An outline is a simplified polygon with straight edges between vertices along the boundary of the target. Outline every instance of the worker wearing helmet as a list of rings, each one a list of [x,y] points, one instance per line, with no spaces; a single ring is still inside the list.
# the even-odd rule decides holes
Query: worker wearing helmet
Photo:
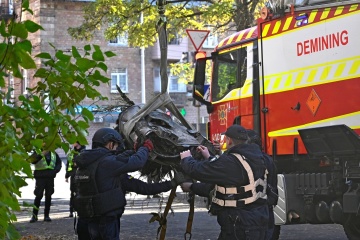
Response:
[[[267,171],[265,166],[262,152],[257,145],[247,143],[249,140],[246,129],[239,125],[231,125],[225,133],[225,140],[228,150],[218,157],[211,157],[206,147],[200,146],[197,148],[208,161],[199,161],[193,158],[190,151],[180,152],[181,165],[185,173],[197,180],[202,182],[203,192],[209,192],[212,188],[215,190],[212,199],[210,213],[217,215],[217,221],[222,228],[218,240],[239,239],[264,239],[267,229],[269,216],[267,203],[266,186]]]
[[[119,239],[120,225],[120,218],[123,214],[126,203],[125,195],[126,191],[132,191],[141,194],[155,194],[168,191],[175,186],[181,183],[181,179],[177,179],[148,186],[141,181],[133,179],[126,174],[139,170],[144,166],[149,156],[149,152],[153,150],[153,145],[150,139],[145,140],[143,144],[136,151],[124,151],[120,154],[118,146],[123,145],[123,139],[119,133],[113,129],[109,128],[102,128],[96,131],[92,139],[92,149],[82,151],[74,160],[78,167],[75,177],[75,181],[77,186],[77,192],[75,200],[75,210],[77,211],[79,218],[77,229],[79,240],[92,239],[110,239],[115,240]]]

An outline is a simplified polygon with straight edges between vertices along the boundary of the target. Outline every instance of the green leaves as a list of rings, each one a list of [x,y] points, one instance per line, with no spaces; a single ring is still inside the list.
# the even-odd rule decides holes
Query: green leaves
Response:
[[[63,51],[57,51],[55,55],[56,58],[60,60],[68,62],[71,58],[71,56],[64,54]]]
[[[26,45],[17,44],[15,45],[14,46],[14,57],[16,57],[19,64],[19,65],[25,69],[37,68],[36,67],[35,61],[32,58],[27,51],[24,50],[24,45],[26,49]],[[15,59],[12,60],[16,61]]]
[[[171,74],[175,76],[178,76],[178,82],[187,84],[193,80],[194,72],[194,68],[191,67],[191,63],[176,63],[174,64],[170,64],[171,70]]]
[[[26,39],[28,35],[28,31],[27,31],[25,26],[23,25],[25,24],[13,22],[12,30],[11,34],[16,37],[18,37],[22,39]]]
[[[46,69],[41,68],[39,69],[38,69],[34,75],[34,77],[45,78],[47,77],[49,73]]]
[[[106,51],[104,54],[107,56],[105,57],[112,57],[116,56],[116,54],[110,51]]]
[[[25,28],[29,31],[28,32],[34,33],[38,31],[39,30],[44,30],[41,26],[37,24],[32,21],[28,20],[27,20],[23,22],[25,23],[24,24]]]
[[[83,108],[81,113],[85,118],[91,120],[91,122],[94,118],[93,114],[88,109],[84,108]]]
[[[72,46],[72,56],[75,58],[80,58],[81,56],[78,51],[76,47],[74,46]]]
[[[34,57],[46,59],[51,59],[51,55],[48,53],[42,53],[38,54]]]
[[[30,41],[28,40],[24,40],[22,41],[17,43],[16,46],[16,47],[25,51],[29,53],[31,53],[32,47],[32,45]]]
[[[93,113],[84,107],[81,112],[75,110],[85,98],[89,101],[106,100],[94,87],[102,83],[108,83],[110,79],[102,74],[107,71],[106,60],[116,55],[110,51],[103,53],[98,45],[87,45],[81,50],[73,46],[70,53],[59,50],[52,44],[54,55],[46,52],[38,53],[34,59],[31,55],[33,47],[28,37],[29,33],[34,33],[44,28],[29,20],[17,23],[14,18],[8,23],[0,22],[0,33],[3,39],[0,45],[0,87],[4,87],[0,93],[0,98],[7,101],[0,101],[0,136],[1,140],[0,153],[0,239],[20,239],[19,235],[11,223],[17,220],[14,211],[21,209],[16,197],[22,193],[18,190],[26,184],[22,176],[32,177],[28,154],[34,151],[41,153],[41,149],[53,150],[60,148],[68,152],[72,143],[79,141],[83,144],[87,143],[86,137],[89,124],[94,118]],[[34,69],[35,74],[32,79],[31,89],[27,88],[27,94],[18,96],[15,105],[6,87],[10,74],[18,81],[22,81],[22,69]],[[28,0],[23,0],[21,10],[31,12]],[[35,63],[35,59],[39,59],[42,65],[38,67]]]
[[[80,70],[85,71],[89,70],[90,69],[95,67],[96,65],[96,61],[90,60],[86,58],[81,58],[76,60],[76,63],[80,69]]]
[[[95,50],[92,55],[92,59],[96,61],[104,61],[105,59],[101,50],[100,51],[100,47],[98,45],[94,45],[94,48]]]
[[[95,32],[100,29],[104,31],[105,35],[108,40],[116,38],[120,36],[127,39],[129,46],[140,47],[147,47],[155,44],[158,38],[157,29],[157,25],[160,18],[158,7],[155,3],[157,1],[138,1],[132,0],[126,1],[98,0],[85,8],[84,21],[82,25],[74,28],[70,27],[68,31],[73,38],[81,40],[90,40]],[[211,26],[210,30],[219,35],[228,34],[229,29],[241,30],[249,26],[254,25],[254,12],[258,11],[257,4],[263,4],[263,0],[242,1],[226,0],[216,0],[212,1],[167,1],[165,15],[167,22],[168,35],[170,39],[173,38],[186,37],[185,29],[207,29]],[[143,23],[139,22],[139,14],[143,12]]]

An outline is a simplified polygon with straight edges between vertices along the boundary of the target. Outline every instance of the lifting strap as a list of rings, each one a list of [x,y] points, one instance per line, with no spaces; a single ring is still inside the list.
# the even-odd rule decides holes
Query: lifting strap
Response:
[[[159,221],[160,225],[160,229],[158,231],[160,230],[160,235],[159,240],[164,240],[165,238],[167,225],[167,221],[166,218],[169,211],[174,198],[176,194],[175,195],[177,187],[174,187],[171,191],[171,192],[168,199],[167,204],[165,208],[164,212],[160,218]]]
[[[192,235],[191,233],[193,220],[194,214],[195,195],[195,194],[191,192],[189,194],[190,199],[189,197],[190,208],[188,218],[187,224],[186,231],[184,235],[184,239],[187,240],[187,235],[189,235],[189,240],[191,240]]]

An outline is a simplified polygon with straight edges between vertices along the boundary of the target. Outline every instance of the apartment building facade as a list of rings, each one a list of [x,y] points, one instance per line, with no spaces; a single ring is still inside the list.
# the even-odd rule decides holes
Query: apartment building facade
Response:
[[[113,127],[120,111],[104,112],[98,112],[96,105],[102,107],[120,105],[119,95],[116,89],[116,84],[120,86],[127,96],[137,104],[142,103],[141,80],[141,52],[139,48],[128,47],[127,39],[123,37],[119,37],[110,41],[105,39],[101,31],[95,33],[94,37],[90,42],[84,41],[78,41],[71,38],[67,31],[68,27],[75,27],[80,25],[83,20],[83,7],[91,1],[61,0],[30,0],[30,8],[33,12],[33,15],[27,14],[21,16],[21,20],[29,19],[41,25],[45,31],[40,31],[34,34],[28,35],[33,45],[33,55],[43,52],[53,53],[54,51],[50,44],[65,52],[70,52],[73,45],[80,51],[86,44],[94,44],[99,45],[102,51],[110,51],[115,52],[116,56],[105,62],[109,69],[105,75],[112,79],[110,84],[102,84],[97,89],[102,95],[107,97],[109,101],[100,101],[95,103],[90,99],[85,99],[80,106],[78,106],[79,111],[83,108],[87,108],[95,113],[95,118],[89,130],[88,142],[91,143],[91,137],[96,130],[103,127]],[[175,104],[185,115],[185,119],[191,124],[195,126],[200,122],[200,126],[207,121],[207,112],[204,106],[198,108],[193,106],[189,98],[188,87],[186,84],[178,82],[176,77],[169,75],[169,83],[168,91]],[[160,49],[158,43],[153,46],[145,49],[145,91],[146,101],[148,101],[161,90],[161,84],[159,71],[160,63]],[[188,52],[190,57],[190,52],[194,51],[191,42],[185,37],[175,37],[174,39],[170,39],[168,47],[168,63],[174,63],[179,62],[183,52]],[[9,78],[9,84],[14,86],[14,90],[13,95],[15,102],[19,94],[26,94],[27,88],[32,87],[36,85],[36,79],[33,80],[34,70],[23,70],[23,80]],[[211,51],[216,42],[211,39],[205,43],[206,51]],[[7,0],[8,10],[17,9],[18,6],[13,6],[12,0]],[[2,13],[3,18],[6,16]],[[4,7],[6,10],[6,3]]]

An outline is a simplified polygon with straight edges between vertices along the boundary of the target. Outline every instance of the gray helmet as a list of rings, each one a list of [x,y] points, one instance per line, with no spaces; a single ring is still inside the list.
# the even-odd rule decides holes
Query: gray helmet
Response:
[[[121,136],[118,132],[111,128],[102,128],[98,130],[97,130],[94,135],[92,139],[92,143],[94,147],[94,144],[98,145],[103,146],[109,142],[112,141],[112,142],[116,142],[120,144],[124,141],[123,140]]]

